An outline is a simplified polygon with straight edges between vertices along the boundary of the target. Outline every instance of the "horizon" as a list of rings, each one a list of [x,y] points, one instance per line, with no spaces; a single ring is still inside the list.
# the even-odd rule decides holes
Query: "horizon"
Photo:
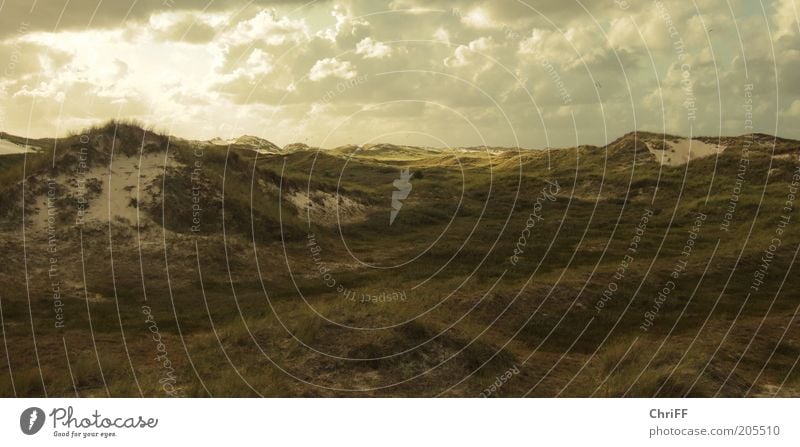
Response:
[[[795,68],[793,49],[800,47],[796,9],[790,0],[767,1],[762,9],[746,1],[707,1],[696,7],[660,2],[635,4],[619,1],[607,6],[555,1],[541,2],[534,7],[510,0],[469,2],[405,0],[369,2],[354,0],[308,2],[257,0],[243,7],[225,3],[203,5],[180,0],[136,2],[128,9],[78,0],[62,11],[50,5],[4,2],[0,14],[0,60],[6,63],[0,74],[0,130],[33,138],[52,137],[110,119],[132,117],[193,141],[261,134],[280,147],[297,142],[319,147],[336,147],[358,141],[433,147],[564,147],[606,144],[631,130],[687,135],[740,135],[757,132],[798,140],[800,129],[790,125],[800,117],[800,81],[789,75]]]
[[[644,130],[631,130],[615,136],[610,136],[607,142],[600,144],[581,143],[577,145],[567,146],[536,147],[526,146],[478,145],[439,146],[398,143],[387,141],[376,141],[360,143],[356,142],[351,142],[334,146],[315,146],[299,141],[280,144],[269,138],[262,135],[244,134],[228,137],[217,136],[212,138],[199,140],[171,133],[155,126],[128,119],[123,118],[119,119],[112,119],[79,129],[72,129],[59,136],[43,136],[37,137],[15,134],[1,130],[0,133],[17,138],[36,141],[46,139],[62,140],[74,136],[90,132],[94,129],[122,125],[135,127],[149,133],[163,135],[168,137],[191,142],[210,143],[216,140],[231,141],[246,137],[253,137],[281,148],[297,144],[304,144],[313,149],[329,150],[349,146],[354,146],[361,148],[368,146],[389,145],[412,148],[453,149],[481,148],[515,150],[545,150],[568,149],[583,146],[603,147],[629,135],[638,134],[653,134],[663,137],[671,137],[695,140],[704,139],[712,139],[741,138],[752,135],[761,135],[779,140],[796,141],[800,140],[762,132],[752,132],[739,134],[721,135],[700,135],[690,136],[667,132]]]

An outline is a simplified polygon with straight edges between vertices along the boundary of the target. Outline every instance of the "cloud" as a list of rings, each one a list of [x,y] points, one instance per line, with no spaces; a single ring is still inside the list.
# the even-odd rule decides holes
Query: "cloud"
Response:
[[[456,67],[454,68],[464,67],[471,64],[472,61],[481,59],[483,53],[487,52],[491,48],[492,39],[489,37],[482,37],[468,43],[467,45],[459,45],[455,50],[453,56],[444,59],[444,65],[448,67]]]
[[[380,59],[385,58],[390,56],[392,52],[391,48],[387,45],[381,42],[373,41],[371,37],[366,37],[356,45],[356,54],[361,55],[367,59],[375,58]]]
[[[215,15],[180,12],[166,12],[152,15],[149,20],[150,29],[158,39],[200,44],[210,43],[214,39],[227,17],[224,15]]]
[[[349,61],[340,61],[335,58],[326,58],[316,62],[309,72],[309,79],[312,81],[320,81],[329,77],[337,77],[345,80],[355,78],[357,74],[356,70]]]
[[[479,29],[486,29],[496,27],[497,25],[491,18],[486,10],[482,8],[476,8],[469,11],[461,17],[461,22],[467,26]]]
[[[253,17],[238,23],[229,34],[225,34],[225,41],[234,44],[260,42],[272,46],[278,46],[288,43],[298,43],[307,39],[308,31],[305,23],[301,20],[295,20],[288,17],[278,17],[275,10],[262,10]]]
[[[427,132],[453,145],[469,145],[484,137],[489,144],[536,147],[575,145],[576,130],[580,142],[599,144],[633,129],[713,135],[744,133],[744,88],[753,84],[756,131],[775,133],[800,138],[800,129],[792,125],[800,113],[800,47],[800,24],[796,19],[796,0],[776,0],[762,7],[743,0],[698,0],[696,4],[675,2],[627,2],[627,8],[601,2],[490,0],[347,0],[328,1],[142,0],[60,0],[32,2],[6,0],[0,12],[0,127],[8,132],[47,136],[61,129],[121,115],[168,125],[178,135],[205,139],[235,129],[282,143],[325,138],[330,146],[411,130]],[[688,119],[687,101],[696,109],[696,119]],[[341,121],[354,112],[358,118],[340,127]]]
[[[53,0],[32,2],[24,0],[7,0],[0,3],[0,39],[12,35],[19,26],[25,24],[30,31],[66,31],[92,29],[104,29],[122,26],[126,23],[138,23],[145,22],[154,14],[166,12],[215,12],[222,11],[237,12],[243,9],[250,10],[271,7],[295,8],[307,3],[309,0],[249,0],[245,2],[234,0],[119,0],[112,1],[86,0]]]

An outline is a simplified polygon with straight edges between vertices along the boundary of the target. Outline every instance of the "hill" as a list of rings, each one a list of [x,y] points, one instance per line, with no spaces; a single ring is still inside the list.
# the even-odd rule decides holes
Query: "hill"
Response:
[[[0,395],[5,396],[362,396],[795,396],[800,394],[800,328],[795,317],[800,305],[794,263],[800,239],[794,200],[800,180],[800,142],[763,135],[688,138],[634,131],[606,145],[555,149],[486,148],[429,148],[384,144],[318,149],[299,143],[281,148],[259,137],[191,142],[129,124],[112,122],[65,138],[33,140],[0,133],[0,232],[5,265],[0,272],[0,311],[5,339],[0,352]]]

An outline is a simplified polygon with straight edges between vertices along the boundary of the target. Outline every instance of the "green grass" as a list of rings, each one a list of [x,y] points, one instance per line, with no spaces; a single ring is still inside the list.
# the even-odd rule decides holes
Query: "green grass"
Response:
[[[164,396],[154,346],[140,311],[147,295],[183,391],[190,396],[431,396],[476,396],[514,364],[522,371],[507,381],[498,395],[661,396],[765,395],[785,382],[780,395],[796,395],[800,381],[792,367],[800,352],[795,324],[777,344],[796,308],[798,280],[790,258],[800,239],[793,219],[760,290],[745,301],[762,255],[773,235],[795,165],[776,160],[768,177],[769,158],[754,152],[729,233],[719,230],[733,188],[740,154],[734,146],[718,157],[695,160],[687,167],[661,167],[646,158],[628,135],[608,147],[489,155],[479,152],[453,154],[398,147],[353,152],[352,148],[257,156],[246,149],[205,146],[202,156],[203,224],[200,234],[190,232],[191,171],[198,143],[170,140],[169,149],[184,166],[167,172],[161,201],[143,209],[151,220],[142,235],[141,264],[136,229],[119,223],[112,227],[113,275],[107,227],[83,229],[87,292],[103,299],[85,304],[77,233],[66,229],[60,243],[61,276],[77,286],[65,293],[66,331],[52,327],[53,309],[47,293],[45,240],[33,233],[27,243],[30,293],[6,274],[2,308],[16,395],[42,396],[39,362],[50,395],[106,395],[96,360],[99,356],[111,396]],[[364,217],[337,227],[320,221],[307,226],[305,214],[279,195],[278,186],[286,192],[307,190],[343,195],[364,206]],[[669,280],[698,210],[708,215],[684,272],[648,332],[638,329],[658,290]],[[638,220],[647,206],[656,211],[614,297],[599,314],[593,309],[625,255]],[[324,281],[306,243],[310,231],[322,248],[321,259],[336,284],[361,295],[405,290],[405,302],[354,303]],[[509,261],[545,180],[557,180],[561,188],[557,201],[546,201],[515,267]],[[142,130],[129,122],[86,130],[91,135],[122,135],[121,153],[136,155],[141,148]],[[393,226],[388,223],[394,181],[405,166],[414,172],[413,189]],[[18,224],[8,215],[4,221],[9,273],[23,270]],[[1,158],[0,187],[12,192],[21,178],[19,158]],[[8,365],[0,361],[0,396],[14,396]],[[59,168],[67,167],[77,142],[60,141]],[[29,169],[43,171],[45,154],[28,158]],[[353,260],[348,249],[360,260],[383,267],[412,262],[392,269],[370,269]],[[795,142],[781,141],[780,152],[798,150]],[[63,352],[66,339],[75,388]],[[30,324],[31,317],[38,341],[34,349]],[[375,328],[384,330],[351,330],[345,326]]]

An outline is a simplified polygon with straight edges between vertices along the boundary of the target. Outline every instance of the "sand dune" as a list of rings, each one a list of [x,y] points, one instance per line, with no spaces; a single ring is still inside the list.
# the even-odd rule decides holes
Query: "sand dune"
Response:
[[[151,203],[160,192],[160,185],[154,181],[168,169],[182,166],[172,158],[165,159],[164,155],[154,153],[136,157],[122,156],[115,158],[111,166],[103,165],[94,166],[83,174],[83,181],[96,184],[100,194],[88,200],[84,222],[124,221],[134,224],[141,218],[146,218],[145,214],[140,215],[137,208],[139,203]],[[33,228],[40,230],[46,229],[48,216],[48,201],[45,193],[37,197],[35,207],[38,211],[33,220]],[[69,196],[76,196],[83,193],[78,184],[79,177],[73,173],[69,175],[61,175],[55,178],[55,182],[65,188]]]
[[[717,154],[725,150],[726,146],[720,146],[703,142],[699,140],[682,138],[675,140],[669,140],[665,141],[666,149],[661,151],[661,141],[646,142],[649,151],[656,156],[657,161],[663,165],[674,166],[684,165],[692,160]]]
[[[34,152],[36,148],[30,146],[26,146],[20,145],[4,139],[0,139],[0,155],[6,155],[27,153]]]

